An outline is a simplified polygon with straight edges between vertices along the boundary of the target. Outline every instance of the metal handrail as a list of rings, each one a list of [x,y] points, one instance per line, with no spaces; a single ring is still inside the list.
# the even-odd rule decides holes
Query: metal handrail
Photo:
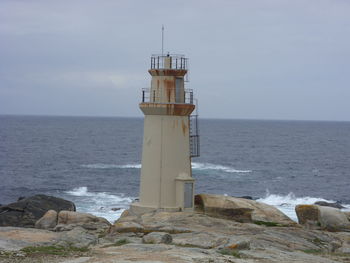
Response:
[[[192,89],[185,89],[184,92],[184,102],[180,103],[174,102],[160,102],[163,97],[161,96],[156,96],[156,93],[151,94],[151,89],[149,88],[143,88],[142,91],[142,103],[151,103],[170,104],[194,104],[194,100],[193,91]]]
[[[156,54],[151,56],[151,69],[164,69],[165,67],[165,58],[171,58],[170,65],[170,69],[185,70],[189,69],[188,68],[188,58],[187,58],[183,55],[178,54],[158,55]]]
[[[198,116],[197,114],[193,114],[189,116],[190,130],[190,156],[193,157],[199,157],[200,155],[200,139],[198,123]]]

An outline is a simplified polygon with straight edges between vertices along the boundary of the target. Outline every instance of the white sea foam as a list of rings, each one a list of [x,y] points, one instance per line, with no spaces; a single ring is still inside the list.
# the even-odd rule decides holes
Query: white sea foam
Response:
[[[97,164],[90,164],[80,165],[85,168],[98,169],[139,169],[141,168],[141,164],[127,164],[123,165],[111,164],[95,163]]]
[[[78,187],[65,192],[67,199],[71,200],[77,205],[77,211],[82,212],[90,213],[97,216],[105,218],[111,222],[113,222],[120,217],[121,213],[130,205],[134,198],[132,197],[128,197],[122,194],[117,195],[104,192],[90,192],[87,187]],[[328,200],[323,198],[311,197],[307,196],[303,197],[296,197],[292,192],[287,195],[270,194],[268,190],[264,198],[257,199],[257,201],[271,205],[277,208],[293,220],[297,222],[297,217],[295,211],[295,206],[299,204],[312,204],[317,201],[336,202],[333,200]],[[344,211],[350,211],[350,204],[341,204],[345,207]],[[117,211],[113,211],[112,208],[121,208]]]
[[[127,197],[122,194],[115,195],[110,193],[102,192],[90,192],[87,187],[78,187],[64,193],[68,195],[67,198],[75,203],[77,207],[77,211],[81,212],[90,213],[96,216],[103,217],[112,222],[119,218],[122,212],[127,209],[129,205],[133,199],[132,197]],[[120,210],[113,211],[115,208]]]
[[[223,171],[229,173],[250,173],[253,171],[249,170],[242,170],[234,169],[233,167],[220,165],[208,163],[198,163],[194,162],[193,164],[192,162],[192,168],[196,170],[216,170]]]
[[[222,171],[228,173],[249,173],[253,171],[249,170],[239,170],[232,167],[209,163],[199,163],[193,162],[191,167],[195,170],[211,170]],[[139,169],[141,168],[141,164],[123,164],[125,165],[109,164],[98,163],[94,164],[90,164],[80,165],[85,168],[98,169]]]
[[[316,201],[335,202],[334,200],[328,200],[323,198],[311,197],[307,196],[303,197],[296,197],[292,192],[287,195],[281,195],[271,194],[267,190],[266,196],[256,200],[260,202],[275,206],[277,208],[289,217],[295,221],[297,221],[297,217],[295,211],[295,206],[299,204],[314,204]],[[350,205],[347,205],[341,204],[346,208],[342,210],[350,210]]]

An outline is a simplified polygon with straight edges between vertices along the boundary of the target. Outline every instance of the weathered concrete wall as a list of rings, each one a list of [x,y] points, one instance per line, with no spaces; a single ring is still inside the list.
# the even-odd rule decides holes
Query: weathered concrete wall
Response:
[[[171,208],[178,207],[176,203],[176,179],[179,175],[184,174],[191,176],[191,165],[189,149],[189,120],[188,116],[172,116],[146,115],[144,123],[144,135],[142,161],[140,195],[140,205],[143,205],[158,208]]]

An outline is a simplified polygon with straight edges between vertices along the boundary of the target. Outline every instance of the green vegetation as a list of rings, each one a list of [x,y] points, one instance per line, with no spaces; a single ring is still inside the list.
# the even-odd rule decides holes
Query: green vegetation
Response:
[[[172,244],[177,246],[180,247],[196,248],[200,248],[201,247],[191,244]]]
[[[304,250],[300,250],[303,252],[309,254],[320,255],[318,256],[334,258],[335,257],[346,257],[344,258],[349,259],[349,255],[348,253],[336,252],[330,252],[319,249],[308,249]]]
[[[98,238],[104,238],[107,234],[104,232],[98,234]]]
[[[115,246],[121,246],[129,243],[131,242],[127,239],[119,239],[121,240],[117,240],[115,243],[106,245],[101,248],[105,248]]]
[[[284,225],[274,222],[257,221],[256,221],[255,221],[252,223],[259,225],[263,225],[269,227],[283,227]]]
[[[324,245],[328,243],[318,238],[313,238],[315,239],[311,240],[311,242],[317,245]]]
[[[130,241],[126,239],[121,239],[117,241],[113,244],[116,246],[120,246],[130,243]]]
[[[331,253],[335,256],[342,257],[346,257],[346,259],[349,259],[349,254],[347,253],[337,252],[333,252],[335,253]]]
[[[0,257],[8,257],[12,255],[13,253],[14,252],[4,251],[0,251]]]
[[[90,251],[87,247],[79,248],[71,246],[67,247],[57,246],[31,246],[21,249],[21,251],[25,253],[29,256],[36,255],[51,255],[68,256],[74,254],[80,254],[85,253]]]
[[[224,248],[224,249],[219,250],[218,252],[223,255],[227,255],[232,256],[237,258],[241,258],[241,254],[236,250]]]
[[[147,241],[149,242],[144,242],[144,244],[155,244],[155,241]]]
[[[310,254],[318,254],[322,253],[322,250],[318,249],[304,249],[306,250],[302,250],[302,252]]]

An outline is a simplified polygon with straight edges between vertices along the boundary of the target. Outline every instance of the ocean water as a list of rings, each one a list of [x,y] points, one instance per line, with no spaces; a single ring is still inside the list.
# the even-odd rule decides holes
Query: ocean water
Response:
[[[123,210],[138,196],[141,159],[143,124],[143,118],[59,117],[27,116],[0,116],[0,204],[17,201],[18,197],[42,193],[62,197],[76,203],[78,211],[87,212],[104,217],[111,221],[117,219]],[[296,221],[294,209],[296,204],[310,204],[320,200],[333,202],[338,201],[350,210],[350,122],[267,121],[249,120],[226,120],[200,119],[201,149],[201,157],[193,159],[193,175],[196,180],[195,193],[213,193],[234,196],[251,196],[259,201],[274,205]]]

